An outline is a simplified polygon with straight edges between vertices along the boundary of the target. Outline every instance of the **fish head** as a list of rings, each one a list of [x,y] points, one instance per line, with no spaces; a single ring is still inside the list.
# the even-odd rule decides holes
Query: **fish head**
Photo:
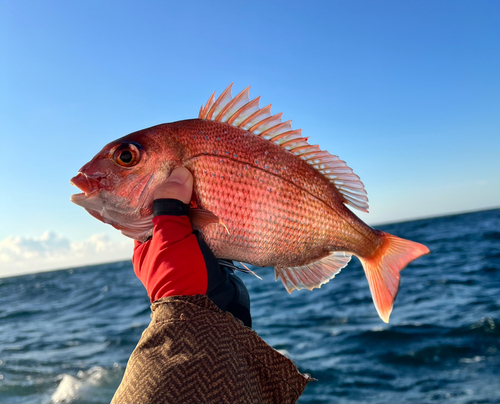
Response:
[[[80,169],[77,175],[70,180],[71,184],[79,188],[83,192],[71,195],[71,201],[85,209],[91,215],[101,221],[111,225],[127,236],[143,242],[152,233],[153,199],[153,192],[156,187],[167,179],[173,169],[181,164],[175,145],[168,141],[159,141],[152,127],[143,131],[133,133],[108,144],[89,162]]]

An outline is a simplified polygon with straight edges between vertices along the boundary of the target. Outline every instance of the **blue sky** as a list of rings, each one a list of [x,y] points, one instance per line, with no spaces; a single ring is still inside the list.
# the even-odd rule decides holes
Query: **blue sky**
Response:
[[[105,144],[128,133],[157,124],[196,117],[200,106],[214,90],[219,95],[232,81],[236,92],[251,84],[251,97],[261,95],[261,106],[272,103],[274,113],[280,112],[316,144],[345,160],[363,180],[370,200],[370,214],[359,214],[368,224],[376,224],[500,206],[499,2],[491,0],[473,1],[405,1],[341,0],[309,2],[278,1],[271,2],[63,1],[35,1],[5,0],[0,3],[0,133],[2,144],[2,196],[0,200],[0,276],[131,257],[131,243],[109,226],[96,221],[81,208],[69,202],[69,196],[77,191],[68,182]]]

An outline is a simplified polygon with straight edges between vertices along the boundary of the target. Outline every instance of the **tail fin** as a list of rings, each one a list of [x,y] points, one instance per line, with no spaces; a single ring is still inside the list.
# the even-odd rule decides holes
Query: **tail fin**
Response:
[[[360,258],[362,264],[367,278],[374,303],[378,313],[382,320],[387,323],[389,322],[389,317],[392,311],[394,301],[398,292],[400,281],[400,276],[399,272],[407,266],[412,261],[421,256],[430,252],[426,246],[418,243],[396,237],[387,233],[381,232],[383,242],[373,256],[369,257]]]

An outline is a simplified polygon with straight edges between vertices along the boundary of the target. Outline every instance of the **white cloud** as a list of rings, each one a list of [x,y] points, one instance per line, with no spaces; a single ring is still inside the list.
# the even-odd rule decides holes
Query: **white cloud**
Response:
[[[10,236],[0,241],[0,277],[11,276],[48,270],[82,266],[92,264],[130,259],[133,251],[133,240],[123,238],[119,241],[112,240],[107,234],[96,234],[83,241],[72,241],[68,238],[51,231],[46,231],[40,236],[31,237],[23,236]]]

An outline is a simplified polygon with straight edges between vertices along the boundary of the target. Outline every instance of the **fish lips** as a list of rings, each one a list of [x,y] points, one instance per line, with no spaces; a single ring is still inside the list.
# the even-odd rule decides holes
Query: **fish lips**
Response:
[[[73,194],[70,199],[75,204],[83,206],[83,202],[90,198],[95,197],[99,189],[99,181],[80,172],[70,180],[70,184],[75,186],[80,189],[84,193]]]
[[[100,189],[99,179],[88,176],[80,172],[76,176],[71,179],[70,183],[83,191],[82,193],[74,194],[70,196],[70,201],[84,208],[90,215],[104,223],[110,224],[111,225],[119,230],[123,230],[123,226],[120,225],[111,218],[108,211],[104,207],[102,199],[98,197]]]
[[[102,201],[97,196],[99,192],[99,181],[80,172],[76,176],[71,179],[70,183],[83,191],[82,193],[74,194],[70,196],[70,201],[82,207],[90,214],[97,219],[105,223],[107,223],[101,213],[103,206]]]

